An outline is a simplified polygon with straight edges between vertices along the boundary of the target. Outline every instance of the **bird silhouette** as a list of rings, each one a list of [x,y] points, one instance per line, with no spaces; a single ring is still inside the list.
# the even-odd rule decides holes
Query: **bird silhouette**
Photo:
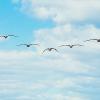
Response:
[[[73,48],[75,46],[84,46],[79,44],[75,44],[73,45],[61,45],[57,47],[69,46],[71,48]]]
[[[20,46],[25,45],[27,47],[32,47],[30,46],[35,45],[39,46],[39,44],[20,44],[16,46]]]
[[[47,51],[52,52],[50,51],[55,50],[57,52],[59,51],[55,48],[46,48],[42,53],[42,54]]]
[[[84,41],[85,42],[89,41],[94,40],[98,42],[100,42],[100,39],[91,39]]]
[[[9,37],[18,37],[14,35],[0,35],[0,37],[2,37],[6,39]]]

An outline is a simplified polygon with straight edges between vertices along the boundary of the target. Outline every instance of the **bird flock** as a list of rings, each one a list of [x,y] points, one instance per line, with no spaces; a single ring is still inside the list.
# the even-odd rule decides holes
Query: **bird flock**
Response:
[[[71,48],[76,47],[85,46],[81,44],[64,44],[62,45],[57,46],[60,47],[67,47]],[[26,43],[22,43],[24,44],[19,44],[15,46],[25,46],[29,48],[29,47],[33,46],[37,45],[35,46],[40,46],[40,44],[39,43],[31,44],[33,43],[28,44]],[[58,49],[54,48],[47,48],[43,50],[42,54],[46,52],[47,51],[52,52],[50,51],[54,51],[58,52]],[[0,35],[0,38],[8,39],[6,38],[10,37],[19,37],[15,35]],[[100,42],[100,39],[90,39],[83,41],[84,42],[93,41]]]

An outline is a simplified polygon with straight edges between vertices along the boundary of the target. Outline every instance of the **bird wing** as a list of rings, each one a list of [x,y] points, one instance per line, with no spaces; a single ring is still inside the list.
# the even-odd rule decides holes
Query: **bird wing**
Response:
[[[84,41],[85,42],[93,40],[99,40],[97,39],[91,39]]]
[[[6,35],[9,36],[17,37],[18,36],[12,35]]]
[[[29,44],[32,45],[38,45],[39,47],[39,44]]]
[[[20,44],[16,46],[26,45],[28,44]]]
[[[58,50],[54,48],[51,49],[54,50],[57,52],[58,52]]]
[[[69,46],[71,45],[61,45],[57,47]]]
[[[4,37],[6,36],[2,35],[0,37]]]
[[[46,50],[47,52],[48,48],[44,50],[43,49],[42,55]]]
[[[82,46],[84,45],[76,44],[74,45],[71,46]]]

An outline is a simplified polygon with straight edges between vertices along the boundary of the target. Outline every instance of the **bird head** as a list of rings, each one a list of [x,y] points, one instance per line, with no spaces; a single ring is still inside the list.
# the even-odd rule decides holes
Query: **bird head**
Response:
[[[74,47],[72,46],[74,45],[70,45],[70,48]]]
[[[98,39],[97,42],[100,42],[100,39]]]
[[[8,36],[4,36],[4,38],[8,38]]]
[[[30,47],[30,45],[27,45],[25,46]]]

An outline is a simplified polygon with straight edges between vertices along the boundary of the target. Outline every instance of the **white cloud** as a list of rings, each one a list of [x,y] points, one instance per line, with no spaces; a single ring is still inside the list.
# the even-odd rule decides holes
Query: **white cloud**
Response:
[[[5,40],[5,38],[4,37],[0,37],[0,42]]]
[[[63,78],[59,79],[61,78],[53,80],[48,79],[46,80],[41,80],[37,82],[39,83],[32,84],[33,88],[35,85],[37,90],[38,89],[45,88],[49,88],[49,87],[53,89],[53,88],[60,89],[68,89],[69,90],[74,88],[75,89],[77,90],[74,91],[74,90],[72,91],[75,92],[75,91],[80,89],[85,88],[84,86],[88,86],[93,87],[96,81],[98,84],[97,85],[99,85],[100,80],[99,82],[98,78],[94,77],[84,76],[75,76],[73,77],[69,77]],[[37,88],[38,85],[40,87]],[[96,85],[94,86],[96,87]],[[35,89],[34,87],[33,89]]]
[[[41,43],[42,47],[40,48],[53,47],[51,46],[58,48],[57,46],[61,45],[62,44],[69,44],[67,43],[72,44],[74,43],[79,44],[83,44],[84,46],[85,47],[81,47],[80,50],[80,51],[82,50],[83,51],[87,51],[87,53],[90,49],[90,53],[92,51],[96,52],[95,51],[100,49],[99,43],[98,43],[95,41],[88,42],[84,42],[85,40],[93,38],[99,38],[100,36],[100,29],[95,27],[96,26],[90,25],[89,25],[77,27],[73,25],[69,24],[64,24],[66,25],[59,25],[53,28],[45,29],[41,29],[37,30],[33,33],[35,33],[35,38],[36,42],[37,42]]]
[[[65,96],[61,94],[53,94],[51,95],[46,93],[46,94],[35,96],[34,97],[30,96],[20,96],[16,98],[16,100],[20,100],[24,99],[25,100],[29,100],[30,99],[31,100],[38,99],[38,100],[42,99],[47,100],[47,99],[58,100],[85,100],[83,99],[87,100],[89,100],[85,98],[80,96]]]
[[[99,87],[99,80],[92,76],[95,74],[95,73],[99,68],[93,64],[94,60],[98,66],[99,64],[97,54],[100,50],[100,44],[94,41],[85,43],[83,41],[87,39],[100,37],[99,32],[100,34],[100,29],[95,27],[94,25],[89,25],[75,26],[70,23],[72,22],[85,21],[89,20],[90,22],[95,21],[99,19],[98,14],[99,16],[100,6],[100,1],[98,0],[93,0],[89,1],[85,0],[84,1],[80,0],[56,0],[52,1],[48,0],[13,0],[13,4],[21,3],[21,11],[23,11],[29,14],[29,15],[37,17],[44,20],[47,19],[51,19],[58,24],[56,26],[52,28],[35,30],[34,32],[35,42],[37,42],[41,43],[41,45],[37,50],[35,54],[33,51],[0,51],[0,69],[6,71],[15,72],[15,76],[11,79],[19,79],[19,81],[14,81],[8,82],[4,76],[3,77],[6,81],[1,80],[0,89],[4,88],[4,93],[9,90],[14,90],[12,89],[20,90],[24,94],[15,99],[21,100],[22,99],[29,100],[36,98],[32,95],[33,91],[37,93],[35,95],[39,98],[35,100],[42,100],[41,97],[45,97],[46,100],[48,98],[52,100],[90,100],[86,98],[84,93],[83,96],[76,94],[82,94],[80,93],[75,93],[79,90],[81,91],[87,88],[89,88],[84,86],[89,86],[92,88],[96,81],[96,83],[95,87]],[[79,42],[84,45],[83,47],[75,48],[71,49],[66,47],[67,48],[58,48],[59,45],[67,43],[79,43]],[[52,52],[41,55],[41,52],[48,47],[54,47],[58,49],[59,53]],[[65,88],[70,88],[71,89],[73,93],[69,93],[70,90],[65,92],[69,94],[65,96],[61,90]],[[76,74],[80,76],[75,76],[71,77],[67,76],[70,72],[71,75]],[[66,75],[61,76],[59,75],[63,75],[60,72],[66,73]],[[42,80],[42,75],[45,75],[44,80]],[[39,75],[35,76],[36,72],[34,71],[37,71]],[[90,77],[88,76],[90,73],[90,76],[92,72],[94,74]],[[52,88],[54,90],[52,94],[48,92],[52,92]],[[88,60],[89,55],[94,55],[89,58]],[[58,75],[57,79],[55,78],[56,74]],[[10,77],[6,75],[5,75],[8,79]],[[52,74],[54,70],[55,74]],[[51,71],[50,75],[48,72]],[[88,61],[84,61],[84,60],[84,59]],[[58,89],[59,91],[56,90]]]
[[[41,43],[41,45],[38,49],[37,47],[37,52],[34,53],[33,51],[9,51],[11,52],[1,51],[0,53],[1,65],[8,66],[14,65],[18,66],[22,65],[27,66],[37,66],[40,68],[52,69],[64,71],[69,72],[74,72],[83,73],[95,70],[97,69],[92,65],[88,65],[90,64],[84,62],[77,58],[80,56],[83,58],[85,58],[85,54],[86,52],[86,56],[88,52],[88,55],[95,54],[99,51],[100,47],[99,44],[98,44],[95,42],[84,43],[83,41],[90,38],[96,38],[100,36],[98,33],[100,32],[100,29],[99,29],[92,25],[84,26],[85,27],[76,28],[75,26],[68,24],[64,25],[60,25],[53,28],[47,29],[42,29],[36,30],[34,36],[35,34],[35,41]],[[56,46],[62,45],[60,44],[71,43],[79,43],[79,42],[85,46],[71,49],[67,47],[65,48],[59,48]],[[46,53],[42,55],[41,52],[48,47],[54,47],[58,49],[59,51],[59,53],[52,52],[50,53]],[[93,55],[92,60],[93,58],[95,62],[96,55],[95,57],[94,57]],[[92,59],[88,59],[89,63],[91,60]],[[28,62],[25,64],[26,60]],[[7,61],[6,62],[6,63],[3,62]],[[81,36],[82,34],[82,38]]]
[[[79,95],[77,96],[73,96],[75,95],[68,96],[61,94],[50,94],[52,95],[45,93],[47,94],[39,95],[42,97],[43,95],[45,99],[60,100],[85,100],[83,99],[88,100],[90,100]]]
[[[40,0],[19,0],[22,6],[21,5],[21,10],[22,10],[28,13],[33,16],[35,15],[36,16],[42,19],[47,19],[49,18],[53,20],[54,22],[59,23],[73,22],[78,21],[87,21],[87,20],[92,21],[96,21],[100,18],[98,17],[100,14],[99,15],[100,9],[100,1],[98,0],[87,0],[89,1],[85,0],[84,1],[80,0],[59,0],[59,1],[57,0],[53,1],[53,2],[49,0],[44,1]]]
[[[60,56],[60,54],[56,55],[57,54],[52,53],[48,55],[39,55],[35,54],[31,51],[27,52],[29,51],[24,52],[23,50],[23,52],[17,51],[12,51],[6,52],[7,51],[3,52],[0,52],[0,66],[2,67],[6,66],[4,67],[9,67],[13,66],[15,67],[22,66],[27,68],[28,66],[28,68],[32,66],[34,66],[33,69],[36,65],[37,67],[35,68],[52,69],[64,71],[75,72],[81,73],[79,72],[88,72],[89,70],[93,70],[93,68],[89,68],[89,66],[84,64],[85,63],[81,63],[81,62],[76,60],[74,57],[75,56],[68,55],[68,54],[65,56],[61,54]],[[67,66],[66,64],[67,62]]]
[[[24,58],[28,58],[33,56],[34,52],[30,51],[0,51],[0,60],[1,58],[4,59],[17,59],[18,58],[19,59]]]

